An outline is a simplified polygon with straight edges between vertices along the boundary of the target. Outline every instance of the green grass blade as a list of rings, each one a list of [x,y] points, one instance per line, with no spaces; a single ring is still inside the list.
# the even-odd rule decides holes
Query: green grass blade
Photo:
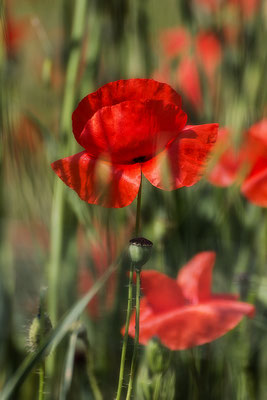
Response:
[[[67,353],[64,371],[62,377],[59,400],[65,400],[71,384],[73,374],[73,370],[75,351],[79,329],[77,327],[71,335],[69,339],[69,344]]]
[[[58,345],[68,331],[70,327],[77,319],[94,296],[101,288],[105,283],[109,277],[117,268],[117,263],[111,265],[107,271],[99,278],[91,289],[78,301],[72,307],[61,320],[44,341],[43,343],[35,353],[27,357],[10,380],[6,384],[0,396],[0,400],[8,400],[15,390],[22,384],[34,367],[38,364],[45,354],[51,350],[54,347]]]

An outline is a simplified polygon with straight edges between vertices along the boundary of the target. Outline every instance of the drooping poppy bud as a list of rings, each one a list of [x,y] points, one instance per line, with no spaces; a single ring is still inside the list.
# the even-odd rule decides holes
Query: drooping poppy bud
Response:
[[[38,314],[33,320],[30,327],[29,332],[28,338],[29,344],[29,348],[31,352],[35,352],[42,341],[50,332],[52,329],[52,324],[50,319],[48,315],[45,313],[42,314],[38,313]]]
[[[161,344],[161,343],[158,338],[155,337],[151,339],[146,347],[146,351],[145,355],[147,362],[148,365],[150,369],[153,373],[161,372],[165,372],[168,368],[170,365],[172,354],[170,350]]]
[[[145,238],[141,237],[137,238],[135,238],[130,240],[129,249],[129,253],[131,260],[134,265],[136,269],[140,270],[143,265],[149,260],[151,253],[151,251],[153,244],[151,241]]]

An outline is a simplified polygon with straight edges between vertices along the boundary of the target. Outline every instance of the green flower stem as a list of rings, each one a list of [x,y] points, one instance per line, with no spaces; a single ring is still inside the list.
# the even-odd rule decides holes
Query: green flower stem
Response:
[[[127,311],[126,318],[125,329],[125,333],[123,338],[123,342],[121,358],[119,377],[116,400],[118,400],[121,398],[121,394],[124,374],[125,362],[127,344],[128,338],[128,334],[130,319],[131,312],[132,308],[133,278],[134,265],[131,263],[129,278],[128,299]],[[140,185],[138,193],[137,201],[136,222],[135,233],[137,238],[140,229],[141,209],[141,205],[142,183],[142,173],[141,178]],[[136,301],[136,305],[139,304],[139,297]],[[138,318],[138,332],[139,330],[139,316]],[[139,287],[140,285],[140,274],[139,276]],[[137,313],[139,314],[140,305]],[[139,296],[140,294],[140,286],[139,288]],[[137,339],[138,341],[139,334]]]
[[[128,387],[126,400],[130,400],[133,384],[136,367],[137,354],[138,350],[139,340],[139,328],[140,306],[140,280],[141,282],[140,275],[140,269],[136,269],[136,311],[135,328],[135,332],[134,347],[131,365],[130,376]]]
[[[137,205],[136,218],[136,222],[135,233],[136,237],[138,237],[140,229],[141,211],[141,202],[142,184],[142,172],[141,175],[140,185],[137,198]]]
[[[63,229],[64,194],[64,185],[58,177],[55,177],[54,191],[54,195],[52,203],[51,220],[51,226],[50,259],[48,265],[48,282],[49,286],[48,295],[48,313],[54,325],[58,321],[58,311],[57,307],[60,270],[60,262],[62,253]],[[67,66],[65,87],[63,99],[59,131],[62,141],[71,130],[71,116],[75,102],[75,86],[81,52],[81,42],[85,29],[87,0],[76,0],[74,8],[74,16],[71,37],[71,42],[73,45],[69,58]],[[49,375],[51,375],[53,370],[53,356],[49,364]],[[71,147],[70,146],[67,140],[67,147]],[[72,135],[68,136],[72,139]]]
[[[121,359],[119,377],[116,400],[120,400],[121,396],[122,387],[124,374],[125,360],[126,354],[126,350],[128,338],[128,333],[130,320],[130,316],[132,307],[132,303],[133,281],[133,272],[134,268],[132,263],[131,265],[129,277],[128,299],[128,301],[126,318],[125,329],[125,333],[123,339],[123,344],[122,348]]]
[[[44,396],[44,387],[45,369],[45,361],[42,361],[40,366],[39,375],[39,387],[38,400],[43,400]]]
[[[103,400],[103,398],[97,382],[96,378],[94,374],[93,361],[93,357],[89,348],[88,352],[87,357],[88,355],[87,366],[87,373],[88,377],[95,400]]]

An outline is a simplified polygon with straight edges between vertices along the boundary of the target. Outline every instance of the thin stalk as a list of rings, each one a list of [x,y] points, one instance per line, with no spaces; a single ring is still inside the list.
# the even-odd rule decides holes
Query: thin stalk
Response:
[[[135,233],[136,237],[138,237],[140,229],[141,211],[141,202],[142,184],[142,175],[141,173],[141,178],[140,185],[137,198],[137,203],[136,218],[136,222]]]
[[[93,367],[93,357],[89,349],[87,354],[88,358],[87,363],[87,373],[90,384],[93,394],[95,400],[103,400],[103,398],[97,382],[96,378],[94,374]]]
[[[131,263],[129,278],[128,299],[127,311],[126,318],[125,329],[125,333],[123,338],[123,342],[121,358],[118,386],[116,400],[120,400],[121,396],[122,387],[124,374],[126,351],[128,339],[128,334],[130,319],[131,312],[132,308],[133,278],[134,265]],[[137,202],[136,219],[136,223],[135,232],[137,238],[140,229],[141,209],[141,205],[142,183],[142,173],[141,178],[140,185],[138,193]],[[138,326],[137,330],[139,331],[139,313],[140,307],[139,302],[140,298],[140,274],[139,277],[139,289],[138,300],[136,300],[136,310],[138,307],[138,321]],[[138,332],[138,336],[137,340],[139,340],[139,334]]]
[[[122,348],[121,359],[119,377],[116,400],[120,400],[121,396],[122,387],[124,374],[125,362],[126,354],[126,350],[128,338],[128,333],[130,320],[130,316],[132,307],[132,303],[133,281],[133,265],[131,262],[131,265],[129,277],[128,299],[128,301],[126,318],[125,329],[125,333],[123,339],[123,344]]]
[[[135,332],[134,347],[131,365],[130,376],[128,387],[126,400],[130,400],[133,384],[134,377],[136,368],[136,364],[137,356],[139,341],[139,328],[140,306],[140,280],[141,282],[140,275],[140,269],[136,269],[136,311],[135,328]]]
[[[63,237],[63,232],[64,186],[58,177],[55,177],[54,190],[54,195],[52,203],[51,222],[51,226],[50,259],[48,265],[48,280],[49,284],[48,299],[48,313],[54,325],[58,318],[58,309],[57,307],[60,271],[60,262],[62,253]],[[79,63],[81,52],[81,41],[83,37],[85,26],[85,21],[87,0],[76,0],[74,8],[74,15],[71,36],[71,43],[73,43],[73,47],[70,53],[66,73],[66,79],[61,114],[60,124],[59,128],[60,136],[63,139],[71,128],[71,115],[73,110],[75,99],[75,84],[78,71]],[[52,374],[53,366],[53,355],[50,362],[50,374]],[[72,135],[68,136],[72,139]]]
[[[44,396],[44,386],[45,368],[45,361],[41,362],[39,373],[39,387],[38,400],[43,400]]]

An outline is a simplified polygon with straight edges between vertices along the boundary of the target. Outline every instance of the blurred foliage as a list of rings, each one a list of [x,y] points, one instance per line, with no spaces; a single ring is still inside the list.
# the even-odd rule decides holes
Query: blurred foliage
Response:
[[[65,145],[59,131],[61,110],[69,56],[77,44],[71,41],[71,31],[75,1],[7,0],[0,4],[1,24],[0,63],[1,150],[0,154],[1,176],[0,216],[1,220],[0,267],[0,391],[8,377],[12,376],[27,354],[27,339],[30,322],[37,313],[41,287],[47,286],[49,293],[48,267],[50,254],[51,220],[54,176],[49,164],[61,155]],[[156,376],[153,385],[167,385],[171,392],[175,384],[175,397],[158,395],[157,399],[215,399],[264,400],[266,396],[267,352],[266,348],[267,316],[267,250],[267,211],[248,203],[241,195],[237,186],[224,189],[213,187],[204,179],[197,185],[172,192],[161,191],[144,182],[142,205],[142,235],[153,241],[154,249],[148,267],[176,276],[178,269],[198,251],[215,249],[217,256],[213,291],[239,292],[242,299],[256,304],[257,314],[253,321],[244,321],[232,332],[210,344],[188,351],[174,352],[170,369]],[[156,0],[87,0],[86,23],[80,46],[81,52],[75,83],[74,103],[106,82],[122,78],[163,76],[179,92],[184,91],[177,78],[177,69],[181,61],[179,54],[170,60],[163,48],[162,35],[166,29],[184,27],[194,39],[199,32],[206,31],[214,33],[220,42],[223,57],[216,71],[212,91],[202,66],[198,64],[203,107],[197,109],[185,95],[183,102],[191,123],[217,122],[232,128],[237,147],[246,130],[267,114],[267,53],[266,49],[267,19],[266,1],[260,1],[257,9],[249,15],[242,15],[242,9],[226,8],[224,0],[214,13],[203,6],[204,1],[170,0],[163,2]],[[83,203],[72,191],[64,186],[63,233],[57,297],[59,316],[64,313],[80,295],[80,270],[89,270],[88,289],[117,255],[123,252],[134,232],[135,203],[124,209],[105,209]],[[82,318],[87,331],[87,347],[81,351],[77,343],[74,356],[73,377],[67,399],[93,399],[92,383],[85,364],[91,358],[94,375],[105,400],[114,396],[118,377],[121,346],[121,328],[125,319],[127,270],[130,262],[125,255],[119,267],[110,298],[111,282],[97,294],[97,313],[92,312],[93,302]],[[71,344],[65,341],[57,349],[55,375],[46,377],[47,398],[58,399],[67,350]],[[23,384],[13,399],[36,399],[38,377],[33,373]],[[142,354],[138,378],[151,384],[151,373]],[[132,349],[131,345],[126,356],[129,362]],[[137,393],[135,399],[148,398]],[[69,130],[70,142],[75,140]]]

